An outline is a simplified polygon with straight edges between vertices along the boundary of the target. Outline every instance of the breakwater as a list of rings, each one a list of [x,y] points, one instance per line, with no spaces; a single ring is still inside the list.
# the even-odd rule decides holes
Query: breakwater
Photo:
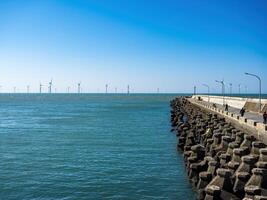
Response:
[[[252,135],[247,132],[239,129],[223,117],[208,111],[192,103],[187,98],[181,97],[171,101],[171,119],[173,130],[178,137],[177,148],[183,153],[184,161],[188,177],[193,186],[197,191],[198,195],[198,199],[212,200],[227,199],[267,199],[267,151],[266,144],[258,140]]]

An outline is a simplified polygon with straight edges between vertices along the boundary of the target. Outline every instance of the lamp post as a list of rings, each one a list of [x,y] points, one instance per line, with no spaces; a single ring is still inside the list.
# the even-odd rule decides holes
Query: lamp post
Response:
[[[225,104],[225,100],[224,96],[225,86],[224,81],[222,81],[214,80],[217,82],[221,84],[222,84],[222,90],[223,102],[223,106]]]
[[[205,84],[201,84],[204,86],[208,88],[208,102],[210,102],[210,89],[209,85]]]
[[[261,78],[258,76],[257,75],[245,72],[245,76],[246,75],[252,76],[258,79],[259,81],[259,114],[261,111]]]

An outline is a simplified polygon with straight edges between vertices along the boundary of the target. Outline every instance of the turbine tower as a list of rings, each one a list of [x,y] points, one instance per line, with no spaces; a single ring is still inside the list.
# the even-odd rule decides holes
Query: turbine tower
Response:
[[[82,93],[81,92],[81,82],[79,82],[78,85],[78,94]]]
[[[27,92],[28,94],[30,90],[30,86],[28,85],[27,85]]]
[[[108,92],[108,84],[105,85],[106,91],[106,95]]]
[[[42,93],[42,86],[43,86],[40,82],[39,87],[39,93]]]
[[[70,87],[67,88],[67,93],[70,93]]]
[[[51,81],[49,83],[49,93],[53,92],[52,91],[52,78]]]
[[[131,93],[130,92],[130,87],[131,86],[127,85],[127,94]]]
[[[117,93],[117,87],[115,87],[115,93]]]

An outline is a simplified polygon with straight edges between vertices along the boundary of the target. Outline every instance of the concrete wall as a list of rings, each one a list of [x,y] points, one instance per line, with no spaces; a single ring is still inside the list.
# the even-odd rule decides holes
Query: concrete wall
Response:
[[[211,106],[206,104],[202,104],[201,101],[189,100],[190,102],[203,108],[210,112],[212,112],[220,115],[224,117],[229,121],[237,126],[241,129],[245,130],[252,135],[253,135],[258,139],[262,141],[266,144],[267,144],[267,125],[253,120],[242,117],[239,115],[234,114],[230,112],[225,112],[225,111],[218,108],[215,108]]]
[[[231,97],[224,97],[224,101],[231,107],[237,108],[240,109],[245,106],[246,102],[250,102],[257,103],[260,101],[257,99],[249,98]],[[193,95],[193,98],[197,98],[199,97],[205,101],[209,102],[223,105],[223,97],[221,96],[217,96],[199,95]],[[267,99],[262,99],[262,107],[267,104]]]

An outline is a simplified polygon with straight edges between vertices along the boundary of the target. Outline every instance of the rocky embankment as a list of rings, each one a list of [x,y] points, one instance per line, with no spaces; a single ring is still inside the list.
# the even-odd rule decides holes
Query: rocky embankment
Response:
[[[189,179],[196,190],[198,194],[198,199],[213,200],[247,199],[263,200],[267,200],[267,146],[260,141],[257,141],[255,137],[238,129],[228,122],[223,118],[204,110],[197,106],[192,104],[185,98],[182,97],[171,100],[171,119],[173,130],[177,134],[178,140],[177,147],[183,154],[186,169]]]

